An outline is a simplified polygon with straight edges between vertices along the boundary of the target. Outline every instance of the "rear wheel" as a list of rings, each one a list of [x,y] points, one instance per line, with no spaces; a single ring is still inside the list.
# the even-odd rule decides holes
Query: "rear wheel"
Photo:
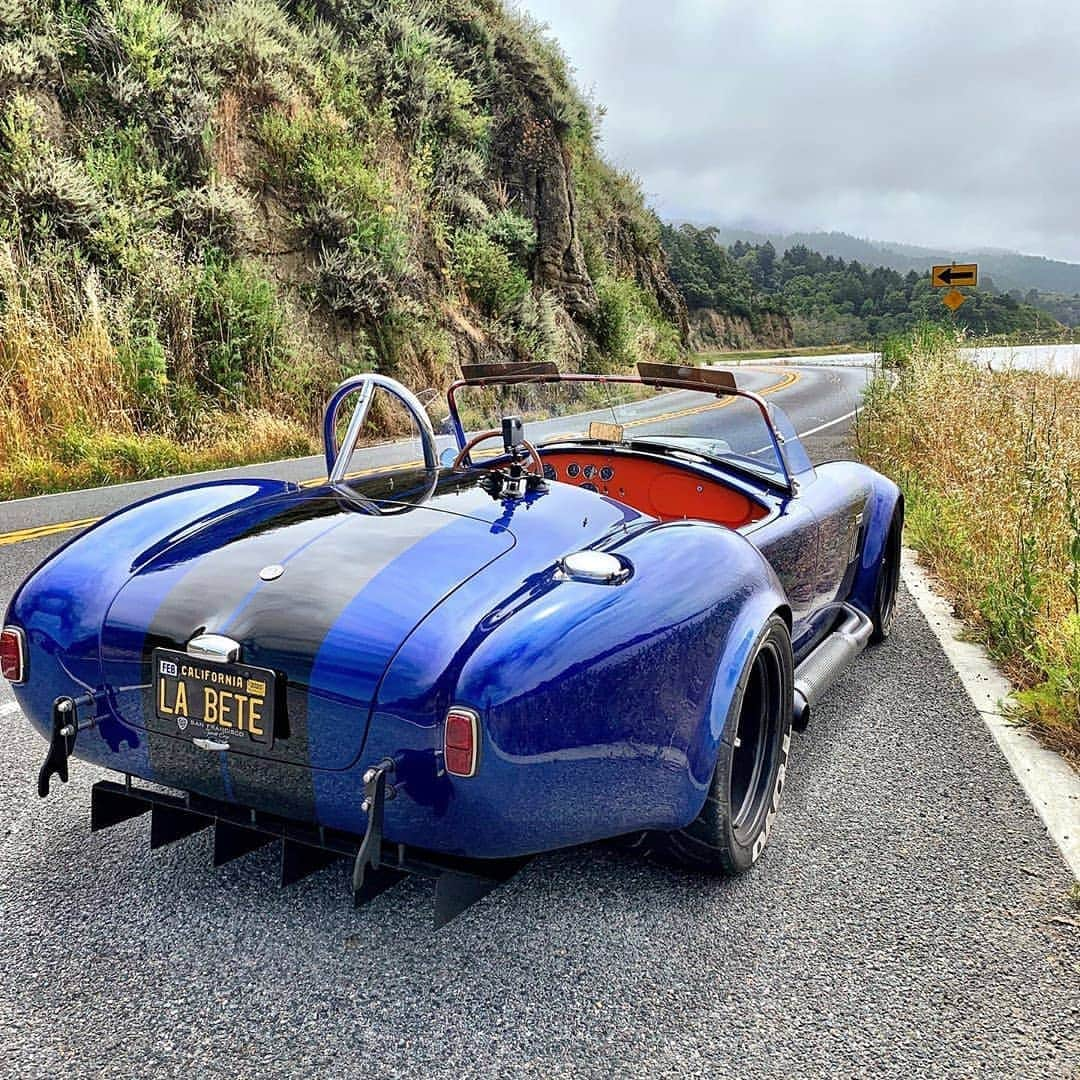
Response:
[[[786,622],[777,614],[769,619],[744,670],[729,711],[708,796],[699,816],[684,829],[655,835],[652,850],[661,857],[687,867],[713,873],[739,873],[752,867],[765,848],[782,797],[789,751],[793,701],[793,663],[790,637]]]
[[[902,506],[898,506],[893,515],[879,569],[872,620],[873,624],[872,642],[884,641],[890,634],[895,613],[897,592],[900,578],[903,514]]]

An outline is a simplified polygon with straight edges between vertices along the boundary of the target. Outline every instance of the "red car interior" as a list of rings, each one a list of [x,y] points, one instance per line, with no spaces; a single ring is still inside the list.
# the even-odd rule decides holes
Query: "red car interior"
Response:
[[[740,492],[669,462],[592,450],[541,450],[542,459],[558,481],[587,487],[664,521],[691,519],[710,521],[733,528],[745,526],[766,516],[766,509]]]

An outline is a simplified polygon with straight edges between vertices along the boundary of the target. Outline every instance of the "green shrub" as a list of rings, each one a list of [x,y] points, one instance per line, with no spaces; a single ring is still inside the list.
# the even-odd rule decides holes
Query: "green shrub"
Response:
[[[891,370],[901,370],[913,364],[933,357],[939,362],[945,358],[955,358],[960,342],[955,329],[924,321],[905,333],[889,335],[881,344],[881,366]]]
[[[631,279],[603,276],[596,282],[598,306],[592,323],[599,351],[594,350],[588,365],[591,370],[610,371],[628,368],[642,359],[679,360],[683,352],[678,330],[664,318],[655,299]]]
[[[83,158],[88,175],[109,199],[142,204],[160,202],[170,193],[171,181],[168,170],[150,137],[146,124],[137,123],[127,126],[107,129],[88,140],[84,150]]]
[[[427,143],[423,151],[432,157],[433,162],[429,172],[427,191],[456,223],[476,225],[486,222],[490,213],[484,197],[488,184],[487,178],[488,160],[479,150],[451,141]]]
[[[386,91],[400,123],[421,137],[432,131],[475,145],[487,138],[493,118],[480,104],[478,90],[463,67],[472,58],[461,52],[443,26],[444,18],[431,5],[391,3],[385,5],[376,17],[376,28],[386,52]]]
[[[506,250],[497,242],[483,232],[468,228],[459,228],[454,235],[452,272],[465,288],[469,296],[485,315],[495,319],[504,315],[524,298],[530,289],[529,278],[521,267],[515,264]]]
[[[594,334],[602,358],[601,363],[611,369],[628,366],[633,362],[634,322],[634,295],[627,282],[612,278],[601,278],[597,283],[598,307],[593,323]]]
[[[46,138],[41,110],[29,97],[16,92],[6,102],[0,115],[0,204],[4,209],[9,235],[21,235],[26,242],[54,237],[81,238],[89,234],[101,218],[101,198],[83,163],[60,153]]]
[[[390,311],[393,292],[392,283],[385,273],[379,258],[348,238],[337,247],[321,249],[317,265],[318,291],[323,302],[333,311],[374,324]]]
[[[504,208],[495,213],[483,226],[483,232],[510,254],[513,259],[522,266],[527,266],[537,246],[537,233],[533,222],[511,208]]]
[[[173,70],[174,60],[173,50],[178,43],[181,19],[164,0],[102,0],[98,9],[98,18],[89,31],[90,41],[108,61],[115,76],[123,76],[130,72],[152,91],[161,90]]]
[[[168,386],[167,368],[165,350],[157,335],[155,324],[147,319],[132,327],[132,334],[117,349],[117,358],[123,369],[134,399],[135,406],[152,424],[155,410],[162,407]]]
[[[244,192],[229,181],[223,181],[202,187],[183,190],[175,198],[175,211],[181,239],[191,246],[197,248],[213,247],[233,255],[238,254],[245,245],[254,227],[254,211],[250,200]]]
[[[340,56],[340,40],[326,24],[310,19],[304,27],[289,16],[288,10],[272,0],[227,0],[210,6],[207,20],[197,35],[197,47],[207,55],[212,66],[232,81],[240,84],[264,100],[288,101],[300,93],[318,92],[322,77],[323,60]]]
[[[273,367],[284,359],[288,351],[284,333],[284,319],[273,288],[256,270],[212,250],[207,256],[195,295],[195,332],[204,357],[205,376],[212,387],[223,392],[235,402],[256,402]]]
[[[545,291],[537,296],[530,292],[522,299],[515,313],[514,343],[532,359],[561,363],[566,360],[568,349],[567,336],[560,320],[569,318],[559,304],[557,299],[551,292]]]

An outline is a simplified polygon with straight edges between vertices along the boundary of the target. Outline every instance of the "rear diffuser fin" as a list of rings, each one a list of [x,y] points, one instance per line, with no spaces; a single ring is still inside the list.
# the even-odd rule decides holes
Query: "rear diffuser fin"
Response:
[[[117,791],[117,786],[107,781],[94,783],[91,793],[91,831],[97,831],[141,815],[151,810],[151,803],[132,796],[130,789],[121,788]]]
[[[213,862],[215,868],[271,843],[277,838],[273,835],[256,829],[247,828],[218,818],[215,823]]]
[[[478,860],[408,848],[404,845],[382,841],[382,805],[394,789],[387,781],[392,761],[375,768],[367,784],[370,807],[368,833],[365,837],[282,818],[271,814],[191,795],[176,795],[158,791],[110,781],[99,781],[93,785],[91,800],[91,825],[94,832],[147,813],[151,813],[151,847],[156,849],[214,825],[214,864],[221,865],[279,839],[281,843],[281,885],[290,885],[346,857],[363,868],[353,895],[357,907],[376,897],[412,874],[435,881],[435,926],[439,928],[491,892],[520,869],[528,859]]]
[[[213,822],[213,818],[199,814],[193,813],[182,806],[155,802],[152,808],[150,845],[152,849],[160,848],[209,827]]]
[[[451,872],[445,872],[436,880],[434,926],[440,928],[502,884],[502,880],[479,877]]]
[[[344,857],[341,853],[286,838],[282,839],[280,871],[280,885],[285,887],[321,870]]]

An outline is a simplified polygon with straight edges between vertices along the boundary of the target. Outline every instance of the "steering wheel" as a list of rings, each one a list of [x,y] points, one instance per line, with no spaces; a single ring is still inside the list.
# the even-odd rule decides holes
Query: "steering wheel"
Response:
[[[503,433],[500,429],[492,429],[478,433],[474,436],[464,445],[455,458],[451,468],[453,472],[464,472],[465,468],[463,463],[477,445],[491,438],[501,438]],[[531,458],[532,465],[537,475],[543,475],[543,464],[537,449],[531,442],[523,440],[521,445],[525,447]]]

